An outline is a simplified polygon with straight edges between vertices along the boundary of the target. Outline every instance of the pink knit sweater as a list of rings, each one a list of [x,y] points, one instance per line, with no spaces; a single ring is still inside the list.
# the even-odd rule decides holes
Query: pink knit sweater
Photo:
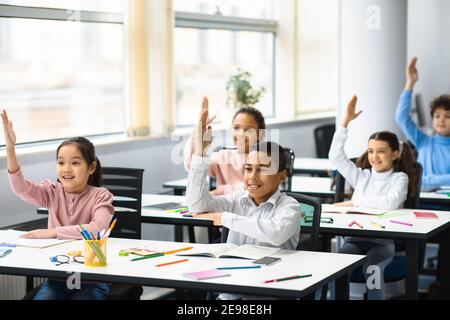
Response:
[[[37,206],[47,208],[49,212],[48,221],[48,229],[56,228],[57,239],[82,239],[81,234],[77,229],[79,224],[89,231],[95,234],[103,229],[107,229],[110,223],[114,213],[114,209],[112,205],[113,196],[109,191],[104,188],[87,186],[84,191],[79,194],[72,194],[66,193],[61,183],[45,180],[38,184],[25,179],[21,170],[16,173],[9,175],[12,191],[24,201]]]

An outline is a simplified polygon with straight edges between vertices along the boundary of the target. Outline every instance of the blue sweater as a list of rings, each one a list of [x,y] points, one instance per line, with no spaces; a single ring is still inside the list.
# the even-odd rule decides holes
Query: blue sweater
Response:
[[[418,161],[423,165],[423,172],[422,187],[423,191],[433,189],[445,185],[450,185],[450,137],[445,137],[438,134],[431,136],[426,135],[425,133],[418,129],[416,125],[411,118],[410,114],[412,91],[405,90],[402,94],[396,112],[396,122],[407,137],[415,146],[418,151]]]

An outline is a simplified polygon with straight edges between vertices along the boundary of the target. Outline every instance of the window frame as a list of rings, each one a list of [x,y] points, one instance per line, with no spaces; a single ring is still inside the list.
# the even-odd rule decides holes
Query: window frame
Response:
[[[272,34],[273,38],[272,47],[272,71],[272,116],[266,117],[267,119],[276,118],[277,114],[276,103],[276,94],[277,54],[277,49],[278,21],[271,19],[263,19],[239,17],[216,14],[208,14],[179,11],[174,11],[175,22],[174,25],[174,29],[179,28],[186,28],[202,30],[224,30],[233,32],[237,32],[241,31]],[[194,125],[174,123],[174,128],[179,129],[188,128]],[[174,107],[174,115],[176,112],[178,107],[175,102]]]
[[[30,19],[39,20],[62,21],[86,23],[92,23],[115,24],[124,25],[124,14],[116,13],[111,13],[99,11],[75,10],[71,9],[38,7],[0,4],[0,18],[7,18]],[[15,144],[18,146],[30,146],[62,141],[69,137],[60,137],[60,138],[29,141]],[[119,132],[108,132],[98,134],[86,135],[88,137],[96,137],[122,134],[126,131],[125,124],[123,130]],[[125,100],[124,102],[124,109],[127,108]],[[0,144],[0,147],[5,147],[5,144]]]

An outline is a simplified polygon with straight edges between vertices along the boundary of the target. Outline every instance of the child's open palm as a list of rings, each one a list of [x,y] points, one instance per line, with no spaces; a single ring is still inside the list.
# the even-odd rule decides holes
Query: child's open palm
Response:
[[[208,100],[205,96],[203,99],[201,112],[200,113],[199,121],[196,127],[195,132],[195,154],[203,156],[204,153],[212,141],[212,129],[210,125],[214,120],[215,116],[209,119],[209,104]]]
[[[357,95],[353,96],[351,100],[348,104],[347,108],[343,121],[343,126],[346,127],[347,127],[349,123],[358,117],[362,112],[362,110],[356,113]]]
[[[3,129],[5,140],[5,142],[7,147],[14,146],[16,142],[16,136],[14,131],[12,122],[8,117],[6,110],[3,110],[1,114],[2,120]]]
[[[416,67],[417,59],[417,57],[415,57],[411,59],[406,69],[406,73],[407,81],[411,83],[412,84],[416,83],[419,79],[419,76],[418,71]]]

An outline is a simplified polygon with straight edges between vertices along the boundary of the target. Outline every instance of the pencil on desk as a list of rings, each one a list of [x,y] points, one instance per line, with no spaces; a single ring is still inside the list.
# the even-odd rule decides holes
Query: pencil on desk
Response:
[[[178,260],[165,263],[163,263],[155,265],[156,267],[160,267],[174,264],[188,261],[188,259],[181,259],[183,260]]]
[[[165,254],[171,254],[183,251],[186,251],[191,249],[194,247],[190,246],[192,247],[187,247],[173,250],[162,252]]]
[[[163,256],[166,254],[162,253],[157,253],[153,254],[145,256],[134,258],[129,261],[136,261],[152,258],[161,257],[159,256]]]

